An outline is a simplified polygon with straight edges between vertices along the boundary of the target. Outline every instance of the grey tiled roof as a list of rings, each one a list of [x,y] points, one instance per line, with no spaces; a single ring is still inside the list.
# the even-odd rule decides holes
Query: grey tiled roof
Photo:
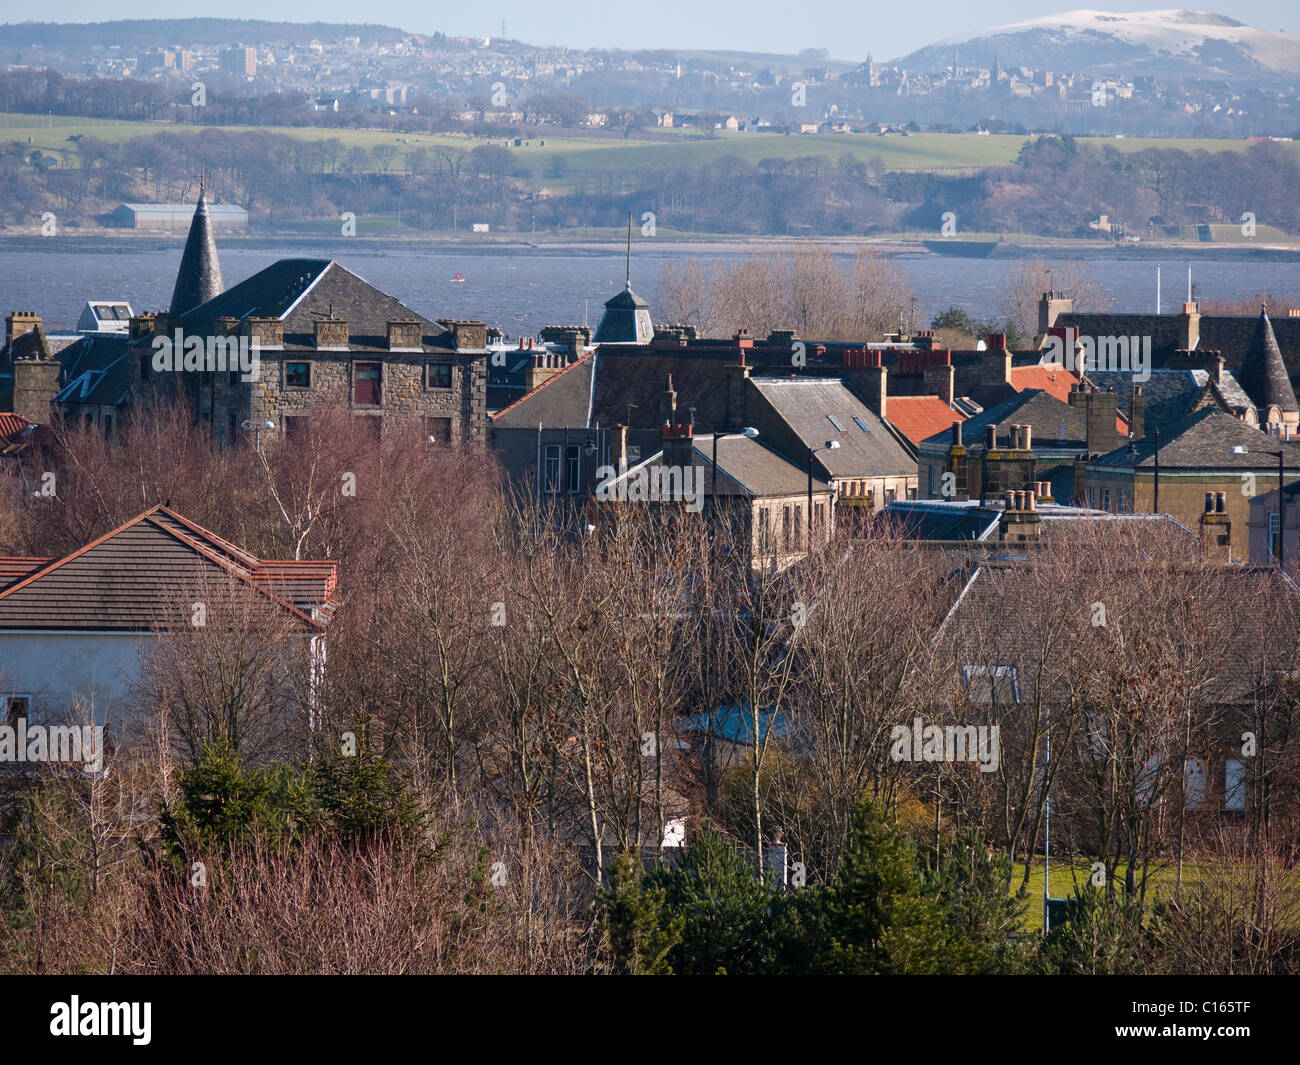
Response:
[[[1204,400],[1203,395],[1210,384],[1210,372],[1199,369],[1159,369],[1151,371],[1149,379],[1141,383],[1144,400],[1144,431],[1148,436],[1155,430],[1166,436],[1170,427],[1182,421],[1202,402],[1216,402],[1213,390]],[[1133,373],[1089,370],[1087,379],[1099,387],[1116,392],[1118,410],[1127,417],[1131,415]],[[1228,408],[1239,410],[1255,406],[1234,375],[1225,370],[1215,389]]]
[[[1282,411],[1295,411],[1299,408],[1271,323],[1265,311],[1261,310],[1250,345],[1246,353],[1239,376],[1242,386],[1262,412],[1274,404]]]
[[[1006,448],[1010,443],[1010,425],[1026,424],[1032,427],[1032,444],[1035,450],[1081,450],[1086,447],[1086,413],[1084,407],[1072,407],[1043,391],[1026,390],[999,404],[974,415],[962,425],[963,442],[968,450],[984,448],[986,426],[995,423],[998,427],[998,445]],[[929,437],[924,443],[931,446],[949,447],[953,439],[953,430],[949,429]],[[1116,430],[1112,446],[1122,439]]]
[[[760,439],[741,436],[723,436],[718,439],[718,472],[717,491],[719,495],[740,494],[756,497],[806,494],[808,487],[807,470],[789,461],[764,445]],[[696,437],[692,461],[711,471],[713,436]],[[829,485],[813,477],[813,493],[821,494],[829,491]],[[706,491],[712,492],[713,476],[706,472]]]
[[[198,203],[191,223],[176,280],[170,306],[170,314],[183,314],[220,294],[223,288],[223,284],[206,196],[201,188]]]
[[[351,349],[387,351],[387,328],[389,321],[401,319],[420,320],[425,346],[450,347],[451,331],[414,311],[333,260],[287,259],[278,261],[181,317],[186,334],[212,335],[219,317],[269,317],[283,321],[285,349],[313,349],[315,322],[330,315],[348,321]]]
[[[605,310],[594,338],[596,344],[647,344],[653,337],[653,326],[647,303],[628,288],[605,302]]]
[[[1160,438],[1159,462],[1162,469],[1173,468],[1247,471],[1268,469],[1275,465],[1277,459],[1260,453],[1264,451],[1285,451],[1287,468],[1300,470],[1300,443],[1279,440],[1216,407],[1203,407],[1169,429],[1168,436],[1163,431]],[[1092,463],[1107,466],[1151,468],[1155,462],[1155,439],[1151,435],[1133,444],[1133,454],[1125,444]],[[1242,445],[1249,450],[1244,454],[1233,454],[1231,448]]]
[[[815,458],[833,477],[904,475],[916,473],[916,459],[894,436],[876,414],[864,404],[838,379],[797,378],[787,380],[752,378],[752,384],[807,448],[822,448],[827,441],[837,441],[838,449],[820,451]]]

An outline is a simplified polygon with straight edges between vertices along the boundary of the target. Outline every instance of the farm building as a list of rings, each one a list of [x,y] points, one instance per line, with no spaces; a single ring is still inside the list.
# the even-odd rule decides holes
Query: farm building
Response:
[[[124,203],[112,212],[112,224],[125,228],[172,230],[189,230],[195,211],[195,205],[186,203]],[[241,231],[247,228],[248,213],[244,208],[229,204],[208,204],[211,225],[218,231]]]

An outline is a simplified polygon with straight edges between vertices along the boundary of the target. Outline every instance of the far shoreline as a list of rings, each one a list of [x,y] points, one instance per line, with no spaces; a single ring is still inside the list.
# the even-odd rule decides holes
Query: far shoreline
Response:
[[[443,235],[348,237],[270,231],[217,234],[218,245],[227,248],[315,248],[337,255],[349,248],[361,252],[380,252],[398,249],[435,253],[516,254],[624,255],[625,239],[566,235],[530,236]],[[986,261],[1064,257],[1092,260],[1150,260],[1174,258],[1287,262],[1300,261],[1300,242],[1259,244],[1157,241],[1120,245],[1081,238],[1002,239]],[[843,255],[869,249],[887,256],[916,256],[938,259],[949,257],[925,247],[922,237],[719,236],[647,238],[634,231],[634,249],[636,254],[731,255],[785,251],[798,247],[821,247]],[[31,230],[0,232],[0,250],[67,253],[71,252],[96,253],[183,247],[185,234],[95,228],[47,237]]]

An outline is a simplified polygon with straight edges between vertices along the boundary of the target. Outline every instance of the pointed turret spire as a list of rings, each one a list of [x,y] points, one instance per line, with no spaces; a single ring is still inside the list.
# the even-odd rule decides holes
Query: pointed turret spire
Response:
[[[201,182],[199,197],[183,253],[169,309],[172,314],[183,314],[220,294],[224,289],[204,186]]]
[[[1275,405],[1281,412],[1293,412],[1300,409],[1265,306],[1262,305],[1253,336],[1238,375],[1238,381],[1262,412]]]

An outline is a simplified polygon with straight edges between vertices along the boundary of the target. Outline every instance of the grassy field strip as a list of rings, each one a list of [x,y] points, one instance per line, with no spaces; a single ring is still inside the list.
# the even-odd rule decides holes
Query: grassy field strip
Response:
[[[515,158],[514,174],[560,188],[583,179],[640,175],[658,169],[712,165],[733,156],[753,165],[770,158],[786,160],[822,155],[834,161],[846,153],[863,162],[876,161],[887,170],[962,171],[1012,162],[1026,139],[1022,136],[927,133],[910,135],[832,134],[799,135],[723,132],[711,137],[690,134],[679,139],[615,139],[555,136],[538,130],[524,138],[526,144],[511,148]],[[397,144],[400,149],[391,169],[402,171],[405,151],[412,147],[471,149],[481,144],[505,144],[504,138],[483,140],[448,135],[402,134],[376,130],[343,130],[314,127],[221,127],[0,113],[0,144],[15,141],[48,151],[76,151],[69,137],[84,133],[114,143],[157,132],[190,133],[218,130],[248,132],[256,129],[306,140],[339,139],[347,148]],[[1106,144],[1125,154],[1155,147],[1197,151],[1245,150],[1246,141],[1202,139],[1080,138],[1083,143]]]

